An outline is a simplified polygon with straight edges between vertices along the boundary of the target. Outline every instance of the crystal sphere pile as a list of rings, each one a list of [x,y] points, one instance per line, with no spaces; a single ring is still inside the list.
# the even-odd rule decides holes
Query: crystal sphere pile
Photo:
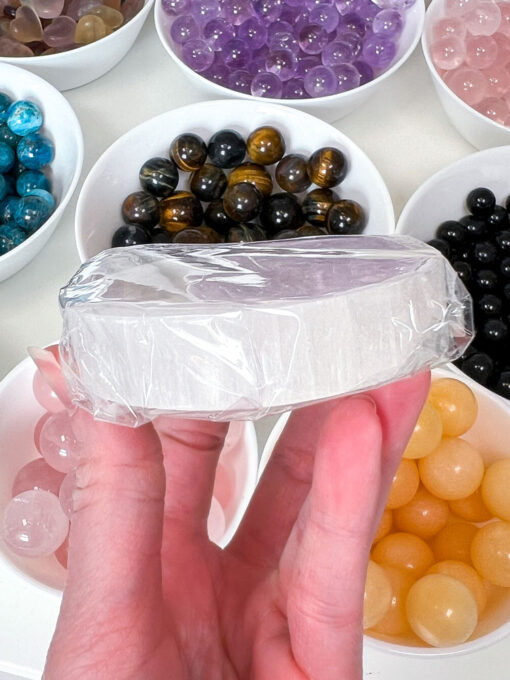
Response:
[[[215,3],[199,0],[195,3],[180,3],[163,0],[162,8],[165,15],[164,28],[175,52],[186,65],[209,80],[232,90],[267,98],[302,99],[329,96],[351,90],[372,80],[390,67],[395,60],[406,18],[406,11],[416,0],[358,0],[354,2],[326,0],[315,3],[298,3],[292,0],[231,0]]]
[[[503,205],[498,205],[494,193],[486,187],[474,187],[466,197],[465,204],[468,213],[459,219],[449,219],[438,225],[435,236],[429,243],[438,250],[449,260],[473,298],[476,334],[475,339],[460,359],[455,362],[459,368],[473,379],[504,397],[510,400],[510,357],[509,353],[510,327],[510,195]],[[455,413],[448,428],[455,428]],[[453,437],[455,429],[450,429],[448,433]]]
[[[467,104],[488,118],[501,125],[510,126],[510,6],[508,2],[497,2],[493,0],[444,0],[443,15],[432,27],[432,37],[430,45],[430,53],[436,69],[448,87]]]
[[[122,203],[121,216],[124,222],[115,232],[112,239],[112,248],[151,243],[201,243],[238,242],[293,238],[326,234],[359,234],[364,230],[367,220],[364,208],[355,201],[340,196],[338,188],[348,173],[348,163],[343,151],[333,147],[324,147],[313,152],[309,157],[290,152],[282,133],[271,125],[264,125],[251,132],[245,140],[234,128],[216,131],[207,142],[193,132],[181,133],[170,143],[168,157],[149,158],[140,168],[139,177],[142,190],[129,194]],[[186,183],[186,189],[178,189],[181,172]]]
[[[491,606],[500,597],[497,588],[510,588],[510,503],[507,498],[510,476],[510,458],[501,459],[486,466],[480,453],[464,439],[478,418],[478,403],[472,391],[464,382],[451,378],[433,379],[427,400],[393,480],[385,509],[374,539],[366,578],[364,624],[367,634],[413,645],[418,640],[425,646],[448,647],[468,641]]]
[[[32,0],[28,3],[17,0],[5,0],[2,4],[2,12],[0,16],[0,57],[26,57],[50,55],[75,49],[83,45],[89,44],[109,35],[134,17],[143,8],[144,0],[65,0]]]
[[[30,100],[20,100],[14,101],[5,93],[0,92],[0,256],[10,251],[22,243],[42,226],[55,209],[56,201],[51,192],[51,184],[45,172],[54,157],[55,149],[52,141],[41,132],[43,124],[43,113],[40,107]]]

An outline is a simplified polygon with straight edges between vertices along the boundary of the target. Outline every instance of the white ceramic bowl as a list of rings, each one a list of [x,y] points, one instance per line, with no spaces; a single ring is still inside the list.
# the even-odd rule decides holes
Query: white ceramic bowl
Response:
[[[35,102],[41,107],[44,117],[42,132],[52,140],[55,146],[55,157],[48,172],[52,182],[52,192],[55,196],[57,207],[45,223],[23,243],[0,257],[0,281],[10,277],[31,261],[47,242],[59,222],[79,180],[83,162],[83,137],[79,122],[72,108],[60,92],[41,78],[25,70],[0,62],[0,90],[15,99],[28,99]]]
[[[359,107],[384,85],[385,81],[395,73],[407,60],[414,50],[420,38],[423,27],[425,8],[424,0],[417,0],[414,6],[407,11],[405,25],[394,62],[387,70],[372,81],[356,89],[342,93],[321,98],[290,100],[255,97],[251,95],[237,92],[228,88],[215,84],[193,70],[181,61],[175,52],[168,36],[168,27],[171,22],[169,16],[165,14],[162,8],[162,0],[156,0],[155,9],[155,19],[156,29],[161,42],[168,53],[194,84],[204,99],[223,97],[237,97],[254,101],[285,104],[317,116],[328,122],[333,122],[347,115]]]
[[[503,203],[510,194],[510,146],[503,146],[482,151],[471,154],[442,169],[423,183],[407,202],[399,218],[396,229],[397,233],[410,235],[424,241],[432,239],[438,226],[446,220],[457,220],[468,213],[465,203],[468,192],[477,187],[486,187],[493,191],[499,204]]]
[[[0,537],[0,631],[0,671],[5,670],[29,678],[39,678],[58,612],[66,572],[54,556],[27,559],[16,556],[8,549]],[[4,509],[11,496],[12,483],[19,468],[31,460],[39,457],[33,439],[33,429],[38,420],[45,412],[35,399],[31,388],[36,366],[28,357],[15,367],[0,383],[0,512],[0,525]],[[225,454],[224,462],[234,489],[232,500],[225,509],[226,529],[220,544],[224,546],[229,542],[240,523],[256,485],[258,461],[258,446],[253,422],[241,423],[243,443],[242,455]]]
[[[452,124],[463,137],[476,148],[481,149],[503,145],[510,144],[510,128],[494,122],[471,107],[454,94],[442,79],[434,66],[430,53],[430,48],[433,25],[444,15],[443,8],[444,0],[432,0],[426,12],[425,22],[422,39],[422,47],[426,62],[429,69],[434,86],[444,110]]]
[[[391,654],[425,657],[439,657],[470,654],[495,643],[510,634],[510,589],[496,588],[489,592],[488,606],[471,639],[462,644],[446,648],[434,648],[422,646],[411,646],[381,639],[377,639],[369,635],[364,635],[364,643],[367,647]],[[449,365],[443,369],[432,370],[432,379],[448,377],[460,380],[469,386],[476,395],[479,409],[476,423],[463,437],[479,450],[487,464],[510,455],[508,444],[510,440],[510,405],[466,376],[455,370]],[[262,454],[259,469],[259,478],[265,468],[290,414],[286,413],[280,417],[268,438]]]
[[[349,162],[349,172],[339,188],[341,195],[358,201],[366,210],[368,218],[365,234],[391,234],[394,230],[394,213],[389,193],[379,173],[364,153],[349,139],[331,126],[312,116],[280,105],[242,100],[221,100],[195,104],[164,113],[134,128],[115,142],[96,162],[85,181],[77,203],[75,230],[78,253],[82,261],[110,247],[113,233],[122,224],[121,205],[127,195],[140,189],[138,174],[143,162],[154,156],[168,156],[169,145],[175,136],[188,131],[196,132],[207,141],[214,132],[226,127],[235,128],[245,137],[259,125],[270,124],[280,129],[286,140],[287,152],[310,154],[320,147],[330,145],[340,148],[346,155]],[[179,188],[187,188],[188,174],[181,172]]]
[[[43,78],[60,90],[67,90],[81,86],[100,77],[117,65],[132,47],[152,7],[154,0],[146,0],[144,6],[129,22],[99,41],[72,50],[51,55],[28,57],[0,57],[0,61],[19,66]]]

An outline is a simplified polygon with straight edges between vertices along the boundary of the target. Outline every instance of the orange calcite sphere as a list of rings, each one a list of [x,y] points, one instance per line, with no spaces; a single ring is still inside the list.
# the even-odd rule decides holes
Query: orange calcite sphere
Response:
[[[493,515],[503,520],[510,521],[510,458],[506,458],[495,462],[487,468],[482,484],[481,489],[482,496],[486,506]]]
[[[372,554],[372,559],[379,564],[386,565],[409,571],[417,578],[424,574],[434,561],[434,557],[431,549],[422,539],[409,533],[400,532],[389,534],[378,542],[373,549]]]
[[[420,415],[408,444],[404,452],[403,457],[409,459],[416,459],[421,458],[429,454],[439,445],[443,431],[441,419],[438,412],[430,403],[426,403]]]
[[[460,518],[466,520],[479,523],[488,521],[493,517],[484,503],[481,492],[481,488],[478,488],[474,493],[464,498],[452,501],[449,502],[450,511]]]
[[[385,509],[373,540],[374,543],[378,541],[389,533],[391,530],[393,522],[392,511],[388,509]]]
[[[465,440],[458,438],[444,438],[440,444],[431,454],[419,460],[419,473],[424,486],[433,494],[445,500],[454,500],[464,498],[475,492],[482,480],[484,472],[484,463],[481,454]]]
[[[478,413],[478,405],[474,394],[468,386],[459,380],[447,378],[432,381],[428,402],[439,412],[443,427],[443,435],[450,437],[456,437],[461,435],[471,428],[475,421]]]
[[[379,622],[389,610],[392,597],[392,588],[390,580],[386,572],[381,566],[370,560],[368,564],[364,595],[363,624],[363,628],[370,628]]]
[[[427,572],[427,574],[436,573],[440,573],[455,578],[468,587],[475,599],[478,609],[479,616],[487,604],[487,590],[484,583],[474,568],[464,562],[452,560],[447,560],[435,563]]]
[[[477,530],[471,545],[471,556],[473,565],[482,578],[497,586],[510,587],[510,523],[502,521],[498,521],[485,525]]]
[[[435,535],[446,525],[449,513],[448,503],[432,494],[424,488],[420,487],[410,502],[403,506],[394,510],[394,525],[397,530],[414,534],[424,539],[428,539]]]
[[[447,524],[432,540],[432,547],[434,555],[436,561],[451,560],[459,560],[471,564],[471,544],[477,531],[477,527],[466,522],[456,522],[451,524]]]
[[[377,624],[372,627],[375,632],[387,635],[402,635],[409,632],[410,628],[407,618],[405,606],[408,592],[411,587],[416,580],[415,576],[407,571],[385,565],[384,570],[388,577],[391,585],[391,598],[389,610]]]
[[[393,479],[386,507],[389,509],[397,508],[406,504],[412,499],[418,488],[419,484],[419,474],[415,461],[403,459],[400,463]]]

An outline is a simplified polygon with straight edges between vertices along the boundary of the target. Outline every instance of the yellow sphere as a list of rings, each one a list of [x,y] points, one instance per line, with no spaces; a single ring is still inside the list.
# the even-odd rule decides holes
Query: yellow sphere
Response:
[[[510,522],[510,458],[506,458],[495,462],[489,466],[485,473],[481,488],[482,497],[489,511],[499,518]]]
[[[484,583],[474,568],[464,562],[452,560],[438,562],[428,569],[427,574],[440,573],[455,578],[468,587],[475,599],[478,609],[479,616],[487,604],[487,590]]]
[[[420,538],[411,534],[402,532],[389,534],[378,542],[373,549],[372,554],[372,559],[379,564],[386,565],[406,570],[414,574],[416,578],[424,574],[428,568],[432,565],[434,558],[432,551],[426,543]]]
[[[449,506],[452,513],[465,520],[472,522],[481,523],[490,520],[492,516],[483,501],[480,487],[474,493],[464,498],[455,500],[449,502]]]
[[[428,401],[439,412],[443,427],[443,435],[451,437],[460,436],[472,427],[478,414],[478,406],[475,395],[467,385],[459,380],[448,378],[443,378],[432,382],[429,394]]]
[[[401,461],[393,478],[386,507],[391,510],[406,504],[414,497],[419,485],[419,476],[418,469],[414,461],[405,459]]]
[[[403,457],[409,459],[416,459],[424,457],[433,451],[440,443],[443,431],[442,422],[438,412],[428,401],[424,406],[415,427],[412,435],[404,452]]]
[[[405,505],[394,510],[393,516],[395,529],[397,530],[414,534],[424,539],[428,539],[435,535],[446,525],[449,514],[448,503],[432,494],[424,488],[420,487],[410,502]]]
[[[478,529],[471,544],[471,556],[474,567],[482,578],[497,586],[510,587],[510,523],[502,521],[498,521],[488,524]]]
[[[466,522],[455,522],[444,527],[432,540],[432,548],[436,561],[451,560],[459,560],[471,564],[471,545],[474,537],[477,532],[477,527]]]
[[[410,629],[406,613],[405,604],[409,590],[416,580],[415,576],[408,571],[384,565],[384,570],[390,582],[392,591],[390,606],[387,612],[379,622],[372,627],[375,632],[387,635],[401,635],[407,633]]]
[[[484,464],[483,459],[479,452],[466,441],[459,438],[444,438],[440,444],[431,454],[419,460],[419,472],[423,485],[434,495],[445,500],[454,500],[464,498],[475,492],[482,480],[484,473]]]
[[[364,595],[363,620],[363,628],[370,628],[379,622],[389,610],[392,597],[392,587],[388,576],[385,571],[381,566],[370,560],[368,564]]]

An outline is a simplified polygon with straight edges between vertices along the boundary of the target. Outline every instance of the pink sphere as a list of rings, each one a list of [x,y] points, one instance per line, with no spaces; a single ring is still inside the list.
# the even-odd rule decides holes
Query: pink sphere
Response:
[[[65,477],[60,487],[59,498],[63,511],[70,520],[73,512],[73,500],[72,496],[76,485],[76,476],[75,471],[70,471]]]
[[[34,442],[37,449],[40,454],[40,436],[42,428],[47,420],[51,417],[52,413],[45,413],[37,422],[34,429]]]
[[[489,36],[494,34],[499,28],[501,21],[501,11],[497,4],[489,0],[481,0],[474,6],[472,10],[465,15],[464,19],[467,30],[473,35],[482,35]]]
[[[445,15],[449,17],[459,17],[464,15],[468,12],[474,7],[476,0],[445,0],[444,7]]]
[[[77,440],[72,427],[72,415],[65,411],[51,416],[42,427],[40,438],[40,444],[41,454],[48,464],[58,471],[66,473],[71,471],[78,463],[79,458],[81,454],[81,445]]]
[[[207,529],[209,538],[213,543],[219,544],[224,535],[226,527],[226,521],[224,512],[219,502],[213,496],[207,523]]]
[[[39,489],[48,491],[58,496],[60,487],[64,479],[64,475],[48,465],[44,459],[39,458],[29,462],[20,469],[17,474],[13,483],[12,492],[12,496],[14,497],[26,491],[34,489]]]
[[[454,71],[448,72],[445,77],[445,82],[451,90],[467,104],[472,106],[480,102],[487,96],[489,85],[487,77],[480,71],[463,67]]]
[[[506,38],[510,38],[510,3],[499,3],[498,6],[500,10],[501,14],[501,21],[498,30],[499,33],[503,34]]]
[[[510,65],[510,40],[502,33],[499,32],[490,37],[495,41],[498,48],[498,59],[503,64],[507,66],[507,69]]]
[[[469,36],[466,40],[466,63],[470,68],[481,69],[487,68],[496,62],[498,55],[498,48],[497,44],[493,38],[489,36]]]
[[[52,413],[56,413],[61,411],[65,408],[55,392],[47,382],[43,376],[39,369],[37,369],[34,375],[32,386],[33,388],[34,395],[39,404],[48,411]]]
[[[489,82],[489,96],[494,97],[501,97],[510,91],[510,73],[505,66],[498,63],[496,63],[483,71]]]
[[[483,115],[497,123],[504,125],[508,123],[510,116],[510,111],[508,106],[504,100],[493,97],[485,99],[475,106],[476,110],[483,114]]]
[[[466,55],[466,49],[462,40],[455,35],[451,35],[435,41],[431,46],[431,53],[433,62],[438,69],[451,70],[458,68],[463,62]]]
[[[49,555],[60,547],[68,534],[69,522],[62,510],[58,498],[52,493],[42,490],[30,490],[22,493],[11,500],[5,510],[3,520],[3,538],[10,549],[18,555],[28,557],[37,557]]]
[[[467,30],[463,21],[456,17],[448,17],[438,20],[432,28],[432,36],[434,40],[454,35],[462,40],[466,37]]]

